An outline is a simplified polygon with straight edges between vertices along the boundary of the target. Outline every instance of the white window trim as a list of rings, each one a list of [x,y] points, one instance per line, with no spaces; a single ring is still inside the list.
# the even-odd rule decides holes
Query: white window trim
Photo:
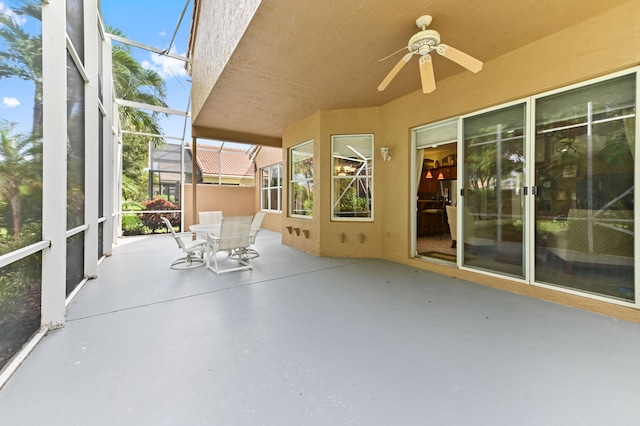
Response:
[[[288,193],[289,217],[293,218],[306,219],[310,220],[313,219],[313,209],[311,215],[302,215],[293,213],[293,193],[292,189],[294,181],[293,178],[293,169],[292,152],[297,149],[310,143],[313,147],[314,141],[313,139],[289,148],[289,161],[287,175],[288,173]],[[312,183],[313,183],[315,176],[314,172],[314,176],[310,179]],[[305,179],[304,181],[308,181],[309,179]],[[294,182],[300,182],[299,180]]]
[[[375,148],[375,138],[373,133],[365,133],[361,134],[350,134],[332,135],[331,140],[331,213],[331,221],[340,222],[374,222],[374,210],[375,194],[374,190],[375,162],[375,155],[373,155]],[[334,155],[333,156],[335,142],[342,138],[351,138],[354,137],[370,137],[371,141],[372,149],[371,168],[369,174],[364,175],[353,176],[359,178],[364,178],[369,179],[371,198],[370,217],[340,217],[335,215],[335,201],[333,197],[334,196],[336,180],[343,179],[343,177],[335,175],[333,167]]]
[[[260,170],[260,210],[265,212],[280,213],[282,212],[282,198],[283,166],[282,162],[262,167]],[[278,200],[279,208],[273,208],[267,209],[263,208],[264,205],[265,189],[268,194],[269,190],[278,189]],[[279,166],[280,172],[280,185],[276,186],[270,186],[271,181],[272,171]],[[262,173],[263,170],[269,170],[269,185],[266,187],[263,186]]]

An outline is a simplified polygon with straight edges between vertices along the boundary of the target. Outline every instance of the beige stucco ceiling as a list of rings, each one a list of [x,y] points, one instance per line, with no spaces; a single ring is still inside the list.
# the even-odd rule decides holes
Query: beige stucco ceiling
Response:
[[[430,28],[439,31],[443,42],[459,49],[487,63],[498,56],[602,12],[626,1],[544,0],[431,0],[263,0],[237,47],[194,120],[194,134],[225,135],[227,140],[257,142],[250,135],[264,136],[278,140],[285,128],[319,110],[379,106],[420,89],[420,81],[417,58],[413,58],[396,77],[384,92],[378,92],[377,86],[401,57],[402,52],[384,61],[378,61],[405,46],[410,37],[418,31],[414,20],[421,15],[428,14],[434,16]],[[469,71],[438,55],[433,55],[436,83],[457,73]],[[201,27],[197,31],[208,31]]]

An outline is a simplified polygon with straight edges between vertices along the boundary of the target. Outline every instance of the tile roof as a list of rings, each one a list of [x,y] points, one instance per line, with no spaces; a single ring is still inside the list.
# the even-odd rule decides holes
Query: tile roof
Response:
[[[250,153],[245,149],[197,144],[196,163],[202,174],[207,175],[239,176],[250,177],[254,177],[255,168],[254,164],[251,160]]]

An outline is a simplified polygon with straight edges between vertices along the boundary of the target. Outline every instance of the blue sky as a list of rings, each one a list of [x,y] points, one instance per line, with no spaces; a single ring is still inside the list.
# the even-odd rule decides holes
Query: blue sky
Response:
[[[17,78],[5,79],[0,80],[0,125],[4,125],[5,121],[16,125],[15,132],[27,134],[30,132],[32,125],[33,107],[34,83],[24,81]],[[12,16],[22,26],[24,30],[31,34],[36,34],[40,33],[40,24],[36,22],[30,22],[25,18],[12,14],[13,1],[0,0],[0,13]]]
[[[118,28],[131,40],[165,50],[168,47],[187,0],[162,0],[158,1],[144,0],[101,0],[103,23]],[[145,67],[156,70],[167,83],[167,103],[170,108],[183,111],[187,109],[189,100],[190,83],[182,61],[156,55],[148,51],[132,47],[132,54]],[[18,124],[16,131],[20,133],[28,133],[31,127],[33,110],[33,83],[13,78],[0,80],[0,123],[5,120]],[[192,1],[188,6],[172,47],[172,52],[181,55],[186,54],[192,11]],[[181,137],[185,126],[184,117],[174,116],[162,122],[164,133],[169,136]],[[0,13],[9,13],[15,5],[15,0],[0,0]],[[19,18],[23,28],[31,32],[39,32],[39,24]],[[190,122],[188,120],[186,137],[190,141]],[[177,141],[168,140],[173,143]]]
[[[107,25],[120,29],[128,39],[154,47],[164,49],[168,47],[187,0],[101,0],[103,22]],[[170,108],[182,111],[187,109],[189,100],[190,84],[184,66],[184,62],[157,55],[145,50],[132,47],[132,52],[135,58],[147,68],[157,71],[167,84],[167,103]],[[172,53],[182,56],[186,54],[192,11],[192,2],[190,1],[172,46]],[[162,124],[165,134],[169,136],[182,136],[184,125],[184,117],[175,116],[167,120],[163,120]],[[187,140],[190,140],[190,120],[187,125]]]

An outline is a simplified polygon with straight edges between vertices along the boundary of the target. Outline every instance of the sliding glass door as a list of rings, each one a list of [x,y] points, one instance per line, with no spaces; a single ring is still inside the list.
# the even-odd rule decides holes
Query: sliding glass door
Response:
[[[535,166],[537,194],[535,205],[535,273],[536,281],[625,300],[634,301],[634,199],[635,113],[636,75],[631,74],[624,76],[537,99],[535,105]]]
[[[526,104],[524,103],[463,119],[464,142],[463,147],[464,160],[463,187],[463,217],[464,251],[463,266],[490,271],[520,278],[525,277],[524,247],[525,211],[524,207],[525,135]]]
[[[534,284],[636,304],[635,221],[636,146],[637,133],[636,106],[638,93],[637,70],[529,98],[519,102],[455,119],[415,129],[416,141],[437,136],[445,129],[449,129],[449,142],[458,137],[457,168],[461,168],[460,192],[454,190],[450,208],[456,213],[447,215],[454,247],[457,242],[458,263],[463,267],[518,279]],[[418,180],[429,182],[428,171],[418,169]],[[426,149],[418,149],[418,166],[427,156]],[[418,191],[418,202],[430,199]],[[429,144],[421,143],[416,148],[425,148]],[[416,188],[429,187],[420,183]]]

